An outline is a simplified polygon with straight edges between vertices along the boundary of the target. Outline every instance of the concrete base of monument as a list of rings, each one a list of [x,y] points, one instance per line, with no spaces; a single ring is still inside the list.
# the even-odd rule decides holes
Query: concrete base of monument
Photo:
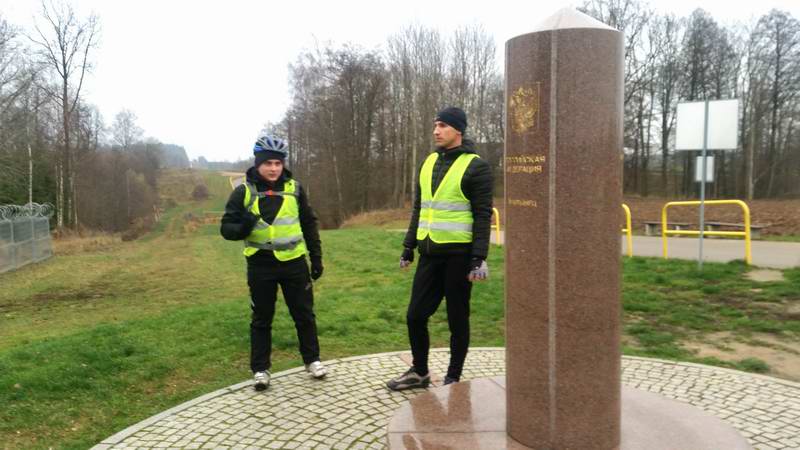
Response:
[[[398,409],[389,424],[387,436],[389,449],[427,450],[438,449],[498,449],[521,450],[529,449],[506,434],[506,404],[505,377],[488,379],[480,379],[434,388],[410,400]],[[624,450],[642,449],[655,450],[680,449],[685,450],[752,449],[748,442],[732,427],[716,417],[690,405],[665,398],[655,394],[622,386],[622,442],[620,448]]]

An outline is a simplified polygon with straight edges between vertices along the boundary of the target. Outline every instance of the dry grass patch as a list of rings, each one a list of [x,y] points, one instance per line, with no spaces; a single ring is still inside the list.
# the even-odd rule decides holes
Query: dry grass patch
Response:
[[[53,250],[56,255],[73,255],[85,253],[103,252],[114,248],[122,241],[121,236],[117,234],[98,232],[83,232],[78,234],[62,235],[53,239]]]
[[[394,209],[387,209],[371,211],[355,215],[346,220],[341,226],[342,229],[349,228],[365,228],[369,227],[388,228],[396,228],[401,229],[407,227],[410,219],[410,208],[398,208]]]
[[[159,194],[162,199],[170,198],[180,202],[191,201],[193,191],[198,184],[205,184],[204,172],[191,169],[170,169],[163,170],[159,177],[158,186],[159,184]],[[215,172],[213,176],[219,176]]]
[[[341,229],[352,228],[369,228],[394,229],[407,229],[411,216],[411,207],[410,203],[406,203],[402,208],[391,208],[369,211],[354,215],[347,219],[340,227]],[[503,197],[495,197],[493,200],[493,206],[498,211],[502,223],[503,211]],[[493,226],[495,218],[493,216],[492,222]],[[501,229],[505,225],[501,223]]]

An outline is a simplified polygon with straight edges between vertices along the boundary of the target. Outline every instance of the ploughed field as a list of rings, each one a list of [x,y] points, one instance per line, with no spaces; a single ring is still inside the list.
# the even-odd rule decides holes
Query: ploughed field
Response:
[[[800,236],[800,198],[790,200],[755,200],[747,201],[751,214],[751,224],[770,225],[761,232],[765,236]],[[661,220],[661,210],[665,203],[673,200],[650,198],[625,197],[624,202],[631,208],[634,233],[644,234],[644,222]],[[706,207],[705,217],[707,221],[713,221],[731,223],[743,223],[742,209],[736,205],[712,205]],[[668,209],[668,220],[673,221],[691,223],[696,230],[698,221],[698,207],[675,206]]]

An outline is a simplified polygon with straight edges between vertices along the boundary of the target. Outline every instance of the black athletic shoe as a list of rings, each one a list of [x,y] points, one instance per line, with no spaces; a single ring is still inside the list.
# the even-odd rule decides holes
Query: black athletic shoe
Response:
[[[412,367],[402,375],[387,382],[386,385],[390,390],[397,391],[415,388],[427,388],[430,383],[430,377],[429,373],[424,376],[418,374],[413,367]]]
[[[448,385],[454,383],[456,383],[460,381],[458,378],[454,378],[447,376],[445,376],[443,383],[443,385]]]

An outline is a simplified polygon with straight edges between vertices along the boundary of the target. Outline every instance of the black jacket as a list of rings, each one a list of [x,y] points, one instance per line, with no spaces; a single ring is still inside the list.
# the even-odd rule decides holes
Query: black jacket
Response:
[[[256,217],[245,209],[244,201],[246,186],[242,184],[234,189],[229,198],[225,208],[225,212],[221,220],[220,234],[227,240],[243,240],[250,234],[257,221]],[[311,260],[321,259],[322,255],[321,244],[318,228],[318,219],[308,202],[307,195],[301,184],[295,180],[299,190],[298,202],[300,223],[305,241]],[[259,176],[254,166],[245,173],[247,182],[254,184],[259,192],[270,190],[283,191],[284,181],[292,178],[291,172],[285,168],[282,175],[274,184],[268,182]],[[259,210],[262,219],[268,223],[273,222],[283,202],[283,196],[267,196],[259,199]],[[249,265],[271,265],[280,263],[271,250],[259,250],[247,259]]]
[[[480,158],[474,158],[467,168],[461,182],[461,190],[470,201],[473,217],[473,243],[461,244],[456,243],[446,244],[436,244],[427,237],[419,243],[416,237],[419,219],[421,198],[421,190],[418,183],[410,224],[403,245],[408,248],[414,249],[418,247],[421,254],[435,255],[469,254],[476,258],[485,259],[488,254],[490,240],[493,192],[493,179],[491,169],[488,163]],[[439,156],[433,168],[432,177],[432,190],[435,192],[444,176],[457,157],[464,153],[475,153],[473,143],[465,139],[462,146],[447,150],[437,149]]]

